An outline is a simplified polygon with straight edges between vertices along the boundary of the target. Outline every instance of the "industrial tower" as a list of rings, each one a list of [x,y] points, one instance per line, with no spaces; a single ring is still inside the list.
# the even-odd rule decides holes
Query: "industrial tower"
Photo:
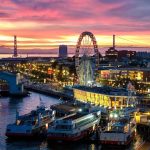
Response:
[[[18,56],[17,51],[17,36],[15,34],[14,39],[14,52],[13,57],[17,57]]]
[[[115,44],[115,35],[113,35],[113,48],[114,50],[116,45]]]

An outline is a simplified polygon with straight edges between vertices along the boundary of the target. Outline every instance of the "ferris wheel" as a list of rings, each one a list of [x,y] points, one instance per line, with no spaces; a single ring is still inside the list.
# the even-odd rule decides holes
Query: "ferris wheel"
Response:
[[[99,64],[99,55],[98,48],[95,36],[90,32],[86,32],[88,31],[81,33],[81,35],[80,35],[76,46],[75,61],[76,72],[78,77],[79,83],[82,85],[87,85],[92,84],[95,80],[97,71]]]

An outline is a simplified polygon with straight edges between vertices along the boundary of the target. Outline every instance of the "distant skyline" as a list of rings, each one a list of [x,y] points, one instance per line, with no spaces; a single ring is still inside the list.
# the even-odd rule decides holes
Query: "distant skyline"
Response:
[[[84,31],[88,31],[92,32],[95,36],[97,41],[100,46],[112,45],[112,35],[116,33],[116,44],[120,46],[131,46],[150,47],[150,0],[124,0],[126,1],[118,0],[1,0],[0,7],[0,49],[13,46],[13,36],[17,34],[18,44],[18,48],[23,49],[52,49],[56,49],[57,45],[63,44],[72,45],[76,45],[79,35]],[[118,38],[118,35],[125,39],[125,40]]]
[[[30,54],[28,55],[33,54],[46,54],[48,55],[53,54],[57,55],[59,51],[58,52],[59,48],[59,45],[58,47],[49,49],[40,49],[40,48],[20,49],[19,47],[18,52],[18,56],[21,56],[23,54],[27,54],[25,55]],[[138,47],[118,47],[116,48],[119,52],[119,50],[130,50],[137,51],[146,52],[150,52],[150,48]],[[2,53],[2,56],[4,56],[3,54],[11,54],[7,56],[10,56],[8,57],[13,56],[14,51],[13,48],[1,47],[0,48],[0,56]],[[99,47],[99,52],[103,55],[105,55],[105,51],[108,50],[109,47],[100,47],[99,45],[98,49]],[[76,51],[75,47],[72,47],[68,46],[68,54],[75,55],[75,49]],[[1,55],[0,57],[1,59]]]

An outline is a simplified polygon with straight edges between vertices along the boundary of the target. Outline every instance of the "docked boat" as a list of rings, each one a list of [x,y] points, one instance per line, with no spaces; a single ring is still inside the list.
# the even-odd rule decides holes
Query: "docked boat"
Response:
[[[120,110],[120,116],[129,116],[130,114],[130,116],[134,114],[136,112],[137,108],[133,107],[127,107]]]
[[[74,142],[82,139],[87,137],[90,133],[92,133],[99,124],[100,118],[100,111],[96,111],[98,112],[92,112],[87,114],[79,113],[75,113],[59,119],[55,120],[53,126],[51,126],[49,127],[47,137],[48,141],[59,141],[68,142],[66,141]]]
[[[36,137],[44,134],[47,130],[49,125],[55,118],[55,112],[50,109],[45,107],[46,106],[40,106],[39,108],[38,106],[36,110],[32,110],[29,114],[21,115],[20,117],[18,111],[16,114],[16,122],[12,124],[9,124],[7,125],[6,134],[7,137],[16,137],[14,138],[21,137]]]
[[[136,125],[135,120],[129,117],[123,117],[125,118],[121,118],[118,120],[117,121],[108,123],[108,125],[105,130],[100,133],[100,141],[102,145],[108,146],[112,145],[119,146],[125,146],[129,145],[132,140],[134,139],[135,135],[135,131]]]

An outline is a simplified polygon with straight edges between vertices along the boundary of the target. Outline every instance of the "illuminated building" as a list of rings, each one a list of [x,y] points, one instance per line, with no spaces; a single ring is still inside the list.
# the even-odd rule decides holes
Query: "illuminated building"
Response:
[[[74,97],[75,99],[83,102],[92,103],[96,105],[107,107],[114,108],[119,108],[126,107],[128,102],[129,106],[130,105],[134,104],[136,96],[131,96],[129,101],[128,91],[124,89],[119,89],[108,87],[95,87],[79,86],[75,86],[73,87]]]
[[[105,68],[100,68],[98,74],[97,81],[103,85],[107,85],[115,87],[126,87],[127,82],[132,81],[135,86],[136,91],[140,93],[149,93],[150,85],[150,69],[148,68],[113,68],[109,69]]]
[[[134,80],[146,82],[150,82],[150,69],[148,68],[119,68],[109,69],[105,69],[101,68],[100,70],[99,68],[99,77],[102,79],[112,79],[114,80],[118,78],[129,78],[130,80]]]

